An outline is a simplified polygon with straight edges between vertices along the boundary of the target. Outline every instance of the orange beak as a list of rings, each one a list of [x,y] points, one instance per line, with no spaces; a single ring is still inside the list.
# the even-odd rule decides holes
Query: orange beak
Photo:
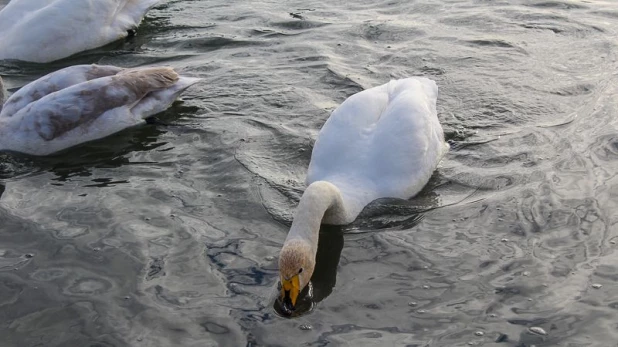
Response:
[[[287,280],[281,279],[281,285],[282,283],[281,292],[281,298],[282,302],[285,301],[286,296],[289,295],[290,300],[292,305],[292,308],[295,307],[298,296],[299,296],[300,290],[299,276],[295,274],[291,279]]]

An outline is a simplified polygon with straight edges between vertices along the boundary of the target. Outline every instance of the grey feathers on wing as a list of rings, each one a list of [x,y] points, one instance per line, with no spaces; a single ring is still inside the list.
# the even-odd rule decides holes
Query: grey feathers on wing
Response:
[[[107,112],[120,107],[126,107],[130,108],[151,92],[173,86],[179,78],[177,74],[172,68],[159,68],[131,69],[123,70],[118,74],[93,80],[85,84],[77,85],[47,96],[27,107],[28,117],[34,117],[33,122],[34,128],[41,137],[48,141],[55,139],[80,126],[88,124]]]
[[[0,116],[4,117],[10,117],[29,104],[38,100],[50,94],[67,88],[80,83],[108,76],[115,75],[124,69],[118,67],[92,64],[93,65],[77,65],[59,70],[42,77],[34,83],[29,84],[23,87],[9,98],[4,105],[4,109]]]

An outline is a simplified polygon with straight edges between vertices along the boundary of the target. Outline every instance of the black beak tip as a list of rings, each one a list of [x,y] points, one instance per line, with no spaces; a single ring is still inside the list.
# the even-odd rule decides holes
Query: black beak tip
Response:
[[[287,316],[291,316],[295,310],[296,309],[294,305],[292,303],[289,293],[289,291],[284,291],[284,296],[280,296],[279,299],[280,305],[279,305],[281,313]]]
[[[285,291],[285,296],[282,301],[283,306],[287,309],[291,311],[295,310],[295,308],[293,304],[292,303],[289,293],[289,291]]]

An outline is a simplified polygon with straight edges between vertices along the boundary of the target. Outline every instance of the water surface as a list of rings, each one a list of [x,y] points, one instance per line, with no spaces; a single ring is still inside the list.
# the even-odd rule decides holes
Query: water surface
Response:
[[[308,1],[163,1],[149,12],[135,37],[50,64],[0,62],[0,73],[11,90],[61,67],[82,63],[111,64],[128,67],[163,63],[204,80],[159,118],[168,125],[145,125],[46,159],[0,154],[0,333],[2,346],[338,346],[614,346],[618,337],[618,245],[618,121],[618,4],[611,1]],[[439,116],[453,147],[424,191],[409,201],[386,200],[373,203],[351,227],[323,229],[319,268],[314,277],[314,311],[293,319],[280,318],[272,307],[277,281],[277,257],[302,190],[313,141],[330,112],[351,94],[411,74],[432,78],[440,85]]]

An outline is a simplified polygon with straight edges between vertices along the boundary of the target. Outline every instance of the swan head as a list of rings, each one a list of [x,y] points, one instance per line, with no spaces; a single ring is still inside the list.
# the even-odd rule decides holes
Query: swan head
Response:
[[[311,246],[308,242],[298,239],[286,241],[281,251],[279,261],[279,266],[281,286],[281,302],[288,305],[294,310],[299,295],[308,284],[315,268],[315,261]]]

